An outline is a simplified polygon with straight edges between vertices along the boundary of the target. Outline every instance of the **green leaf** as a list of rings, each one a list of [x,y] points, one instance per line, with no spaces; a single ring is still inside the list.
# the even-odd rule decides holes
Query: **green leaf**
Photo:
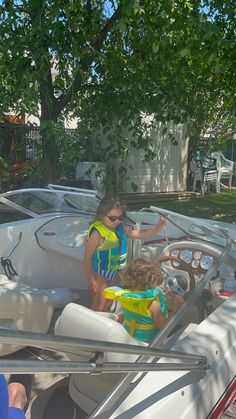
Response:
[[[160,46],[159,43],[155,43],[152,45],[152,49],[155,54],[159,51]]]
[[[138,185],[132,182],[131,185],[132,190],[135,192],[137,192],[138,188]]]
[[[182,58],[188,55],[189,51],[189,49],[188,48],[184,48],[180,50],[180,55]]]

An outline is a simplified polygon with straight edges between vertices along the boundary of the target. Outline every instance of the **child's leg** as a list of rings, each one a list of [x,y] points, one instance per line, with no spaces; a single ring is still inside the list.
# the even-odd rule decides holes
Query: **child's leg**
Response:
[[[97,273],[95,273],[95,276],[97,284],[97,289],[93,296],[91,309],[95,311],[107,311],[106,308],[106,300],[103,295],[103,291],[108,285],[108,281],[104,276],[100,275]]]
[[[106,299],[105,298],[105,302],[104,311],[108,312],[110,311],[112,306],[114,302],[114,300]],[[119,282],[117,278],[117,275],[114,275],[114,277],[108,281],[108,285],[106,286],[110,287],[114,286],[119,285]]]

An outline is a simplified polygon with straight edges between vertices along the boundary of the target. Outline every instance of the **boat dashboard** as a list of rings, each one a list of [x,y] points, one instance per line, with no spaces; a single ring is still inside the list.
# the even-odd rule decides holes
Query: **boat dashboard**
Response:
[[[216,259],[216,258],[209,253],[207,253],[203,251],[201,251],[196,248],[190,249],[187,247],[185,248],[177,248],[173,249],[170,253],[171,256],[173,256],[177,257],[187,264],[193,269],[196,274],[202,274],[209,270],[214,264]],[[180,264],[178,261],[172,260],[171,263],[173,267],[177,268]]]
[[[194,287],[209,270],[213,268],[212,279],[218,276],[217,273],[217,269],[214,270],[214,266],[217,266],[216,262],[222,253],[222,248],[218,246],[203,242],[197,241],[183,240],[185,241],[172,243],[164,248],[161,255],[166,261],[162,265],[167,275],[172,277],[177,275],[186,278],[187,283],[186,290],[190,291],[192,281]]]

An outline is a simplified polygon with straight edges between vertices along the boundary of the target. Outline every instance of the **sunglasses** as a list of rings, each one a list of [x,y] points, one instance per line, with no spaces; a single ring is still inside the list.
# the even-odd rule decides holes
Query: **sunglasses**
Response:
[[[106,215],[107,218],[112,222],[114,222],[118,220],[120,221],[124,220],[124,214],[119,215],[121,216],[110,216]]]

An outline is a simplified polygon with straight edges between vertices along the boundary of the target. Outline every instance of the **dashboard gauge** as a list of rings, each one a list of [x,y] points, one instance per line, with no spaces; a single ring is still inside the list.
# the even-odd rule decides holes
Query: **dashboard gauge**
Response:
[[[203,257],[200,262],[200,267],[205,270],[209,270],[213,265],[213,257],[208,255],[207,255],[203,256]]]
[[[172,261],[174,267],[177,267],[175,268],[179,267],[180,263],[177,261]]]
[[[192,262],[191,266],[195,269],[197,269],[199,267],[200,263],[200,261],[195,259],[192,261]]]
[[[195,250],[193,257],[195,258],[193,259],[199,260],[201,258],[202,254],[202,252],[197,250],[196,252]]]
[[[181,251],[180,255],[180,259],[189,264],[191,263],[193,256],[192,257],[192,252],[190,250],[186,249],[186,250]]]
[[[177,249],[173,249],[171,252],[171,256],[173,256],[178,257],[179,253],[179,250]]]

